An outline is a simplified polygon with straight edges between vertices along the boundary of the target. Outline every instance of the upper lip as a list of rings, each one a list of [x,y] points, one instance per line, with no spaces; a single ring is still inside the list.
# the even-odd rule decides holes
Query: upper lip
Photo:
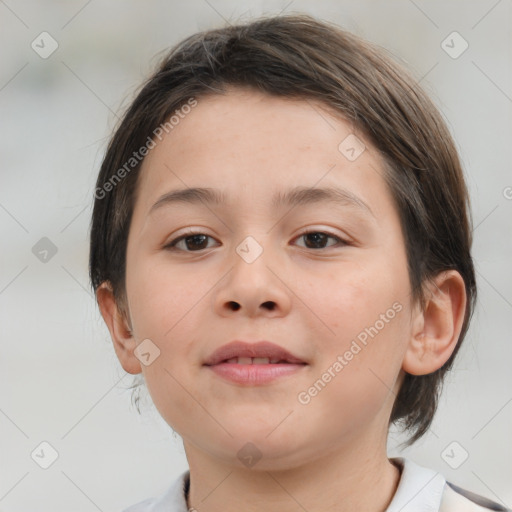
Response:
[[[305,362],[282,347],[271,342],[267,341],[260,341],[252,343],[241,341],[233,341],[215,350],[207,359],[204,364],[210,366],[218,364],[229,359],[240,357],[264,358],[284,360],[288,363],[305,364]]]

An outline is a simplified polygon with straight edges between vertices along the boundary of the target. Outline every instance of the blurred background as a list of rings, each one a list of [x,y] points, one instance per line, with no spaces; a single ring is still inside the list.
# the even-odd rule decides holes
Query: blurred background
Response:
[[[512,0],[450,1],[405,0],[401,1],[277,1],[192,0],[188,1],[0,0],[0,224],[3,248],[0,252],[0,510],[4,512],[118,510],[164,490],[187,466],[180,438],[162,421],[146,396],[140,416],[130,402],[132,376],[126,376],[118,363],[88,283],[88,235],[95,180],[109,135],[120,113],[166,49],[192,33],[269,14],[305,12],[335,23],[389,50],[408,66],[441,110],[459,147],[471,193],[474,223],[474,254],[480,294],[473,322],[453,372],[448,377],[437,416],[429,434],[406,451],[397,447],[404,438],[393,430],[389,444],[390,456],[401,455],[440,472],[450,481],[512,508],[512,334],[512,143]]]

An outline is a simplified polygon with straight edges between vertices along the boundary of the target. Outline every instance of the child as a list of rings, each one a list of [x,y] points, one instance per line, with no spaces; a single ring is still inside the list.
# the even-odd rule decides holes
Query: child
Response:
[[[97,181],[91,231],[90,274],[97,301],[123,368],[130,374],[142,374],[153,401],[166,422],[182,437],[190,470],[182,474],[161,496],[128,508],[128,512],[243,511],[476,511],[508,509],[447,482],[442,475],[404,458],[387,458],[386,447],[389,424],[397,423],[410,433],[409,445],[427,433],[436,409],[440,386],[467,332],[476,297],[468,195],[455,145],[438,111],[415,81],[381,50],[336,27],[305,15],[271,17],[194,35],[173,48],[133,102],[111,140]]]

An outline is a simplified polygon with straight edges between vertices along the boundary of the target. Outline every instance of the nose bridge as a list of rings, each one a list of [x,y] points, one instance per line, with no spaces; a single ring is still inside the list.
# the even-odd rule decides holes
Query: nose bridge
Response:
[[[235,251],[236,255],[233,256],[233,266],[232,279],[238,293],[245,293],[246,306],[250,306],[248,302],[257,302],[269,299],[264,299],[265,295],[268,296],[272,285],[270,277],[272,275],[267,266],[268,261],[272,250],[269,246],[268,241],[261,239],[264,237],[259,237],[260,242],[254,236],[247,236],[236,246]],[[253,304],[257,307],[260,304]]]
[[[215,308],[221,315],[241,310],[241,312],[251,316],[270,312],[274,315],[285,314],[290,308],[290,299],[288,291],[283,283],[275,276],[276,270],[272,267],[279,267],[279,259],[274,253],[264,236],[257,240],[255,236],[248,235],[235,248],[234,253],[230,259],[231,270],[219,287],[215,297]]]

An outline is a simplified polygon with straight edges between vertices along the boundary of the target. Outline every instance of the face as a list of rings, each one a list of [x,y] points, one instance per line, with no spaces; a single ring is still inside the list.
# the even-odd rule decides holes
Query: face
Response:
[[[347,124],[313,101],[282,99],[247,90],[232,89],[226,94],[197,99],[198,103],[150,152],[143,162],[127,248],[126,289],[133,339],[143,347],[147,365],[140,365],[152,399],[165,420],[184,438],[184,445],[236,465],[243,464],[237,454],[242,447],[263,454],[258,467],[284,468],[360,443],[385,444],[388,421],[410,333],[411,300],[405,248],[397,211],[385,182],[379,154]],[[277,365],[280,376],[259,383],[232,380],[205,363],[215,350],[235,339],[251,343],[264,340],[279,345],[302,362],[296,365]],[[158,200],[169,192],[196,187],[211,189],[223,198],[218,202],[197,194],[172,201]],[[330,194],[314,189],[330,189]]]

